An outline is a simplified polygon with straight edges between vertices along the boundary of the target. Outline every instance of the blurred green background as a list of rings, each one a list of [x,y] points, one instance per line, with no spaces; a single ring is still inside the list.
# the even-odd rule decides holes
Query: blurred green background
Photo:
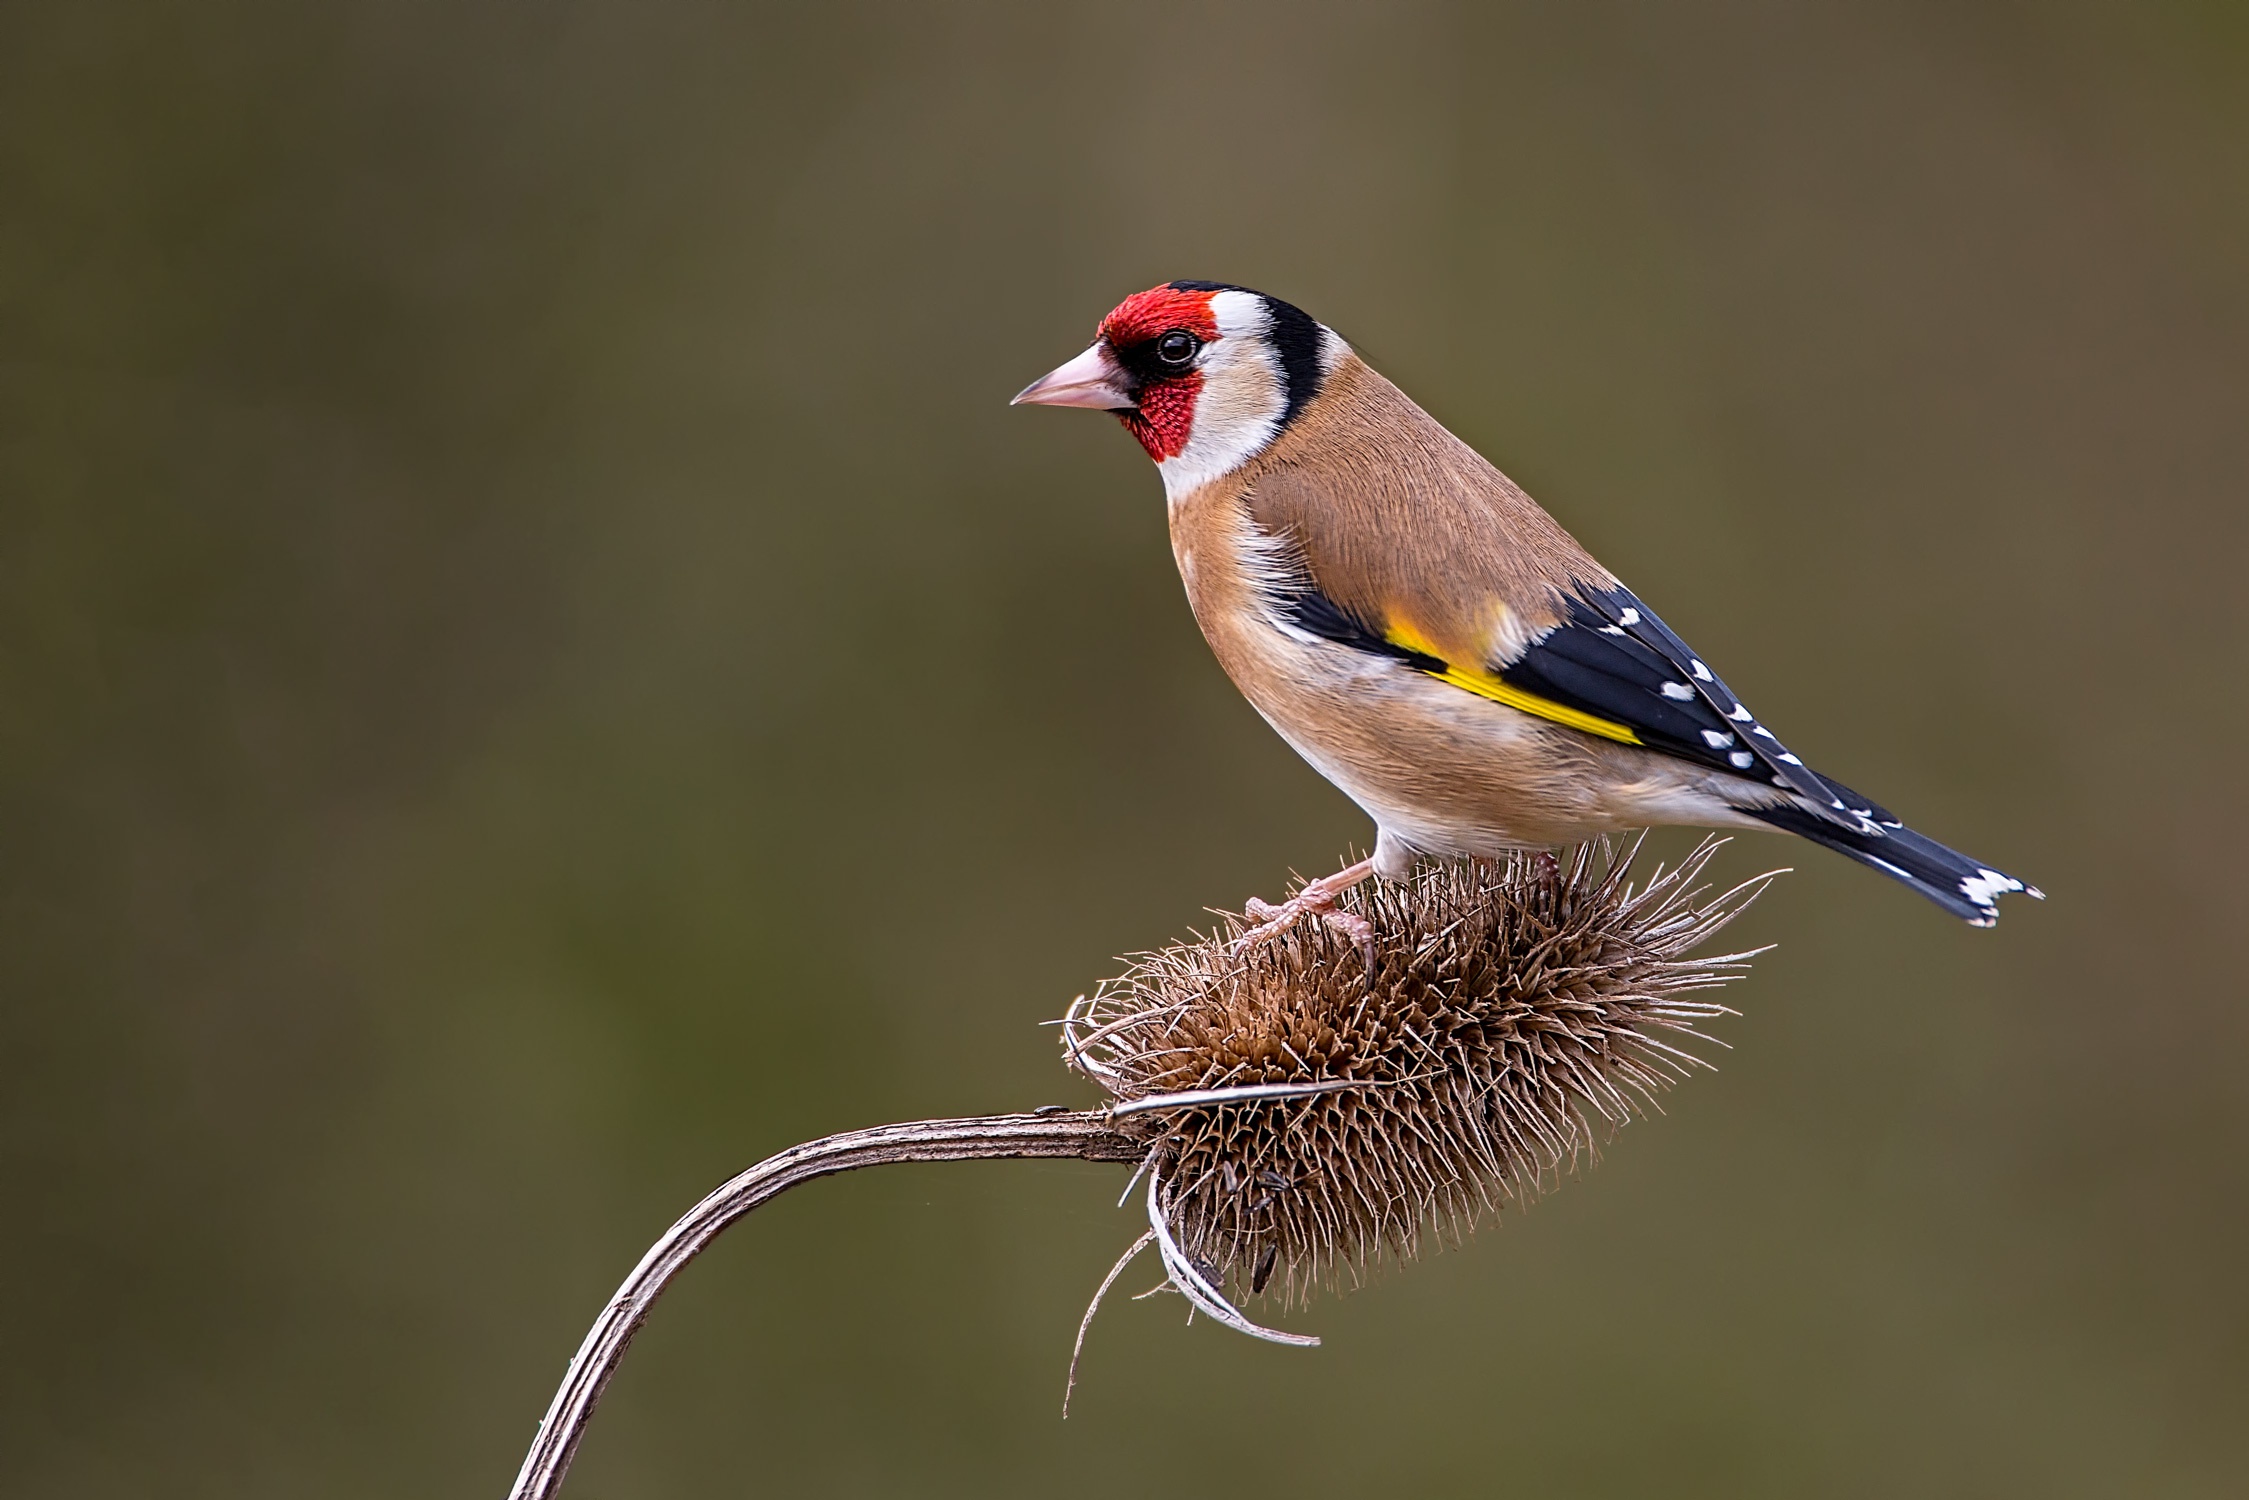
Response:
[[[1781,945],[1734,994],[1733,1053],[1538,1210],[1292,1323],[1328,1339],[1306,1354],[1183,1325],[1176,1298],[1109,1306],[1067,1425],[1056,1414],[1075,1319],[1133,1222],[1117,1170],[1071,1163],[891,1169],[803,1189],[723,1240],[657,1312],[592,1429],[572,1495],[2239,1495],[2249,1488],[2249,1012],[2239,967],[2249,467],[2249,11],[2237,4],[926,5],[17,3],[0,10],[0,1015],[0,1490],[11,1496],[497,1496],[590,1317],[651,1236],[718,1178],[797,1139],[890,1119],[1087,1101],[1037,1024],[1137,949],[1366,841],[1369,826],[1260,724],[1212,664],[1180,598],[1155,475],[1112,422],[1005,405],[1127,292],[1181,275],[1247,282],[1310,308],[1543,499],[1820,765],[2050,891],[1979,934],[1832,855],[1751,837],[1723,868],[1800,867],[1736,932]]]

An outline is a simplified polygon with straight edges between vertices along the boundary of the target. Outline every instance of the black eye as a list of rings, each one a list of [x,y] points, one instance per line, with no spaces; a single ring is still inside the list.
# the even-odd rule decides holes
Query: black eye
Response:
[[[1174,329],[1160,336],[1155,343],[1155,355],[1160,363],[1171,369],[1180,369],[1191,363],[1201,347],[1200,341],[1187,331]]]

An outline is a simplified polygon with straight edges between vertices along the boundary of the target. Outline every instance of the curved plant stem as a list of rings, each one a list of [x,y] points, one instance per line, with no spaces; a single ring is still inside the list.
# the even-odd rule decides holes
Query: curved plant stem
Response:
[[[644,1255],[596,1320],[570,1365],[511,1490],[509,1500],[548,1500],[559,1489],[588,1421],[636,1331],[672,1279],[729,1225],[787,1189],[818,1177],[882,1164],[991,1158],[1068,1158],[1139,1162],[1149,1148],[1114,1130],[1103,1112],[1058,1112],[894,1124],[838,1134],[789,1148],[727,1181],[676,1222]]]

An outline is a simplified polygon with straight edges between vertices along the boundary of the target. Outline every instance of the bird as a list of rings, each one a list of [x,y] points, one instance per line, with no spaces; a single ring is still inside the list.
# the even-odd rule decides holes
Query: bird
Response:
[[[1104,317],[1089,348],[1019,392],[1010,403],[1109,410],[1154,460],[1165,491],[1173,551],[1193,614],[1224,672],[1283,740],[1374,820],[1372,854],[1276,903],[1250,902],[1252,942],[1313,915],[1371,947],[1371,931],[1338,898],[1370,877],[1398,881],[1426,860],[1493,859],[1658,825],[1782,830],[1874,868],[1975,927],[1993,926],[2003,894],[2044,895],[2014,876],[1935,841],[1793,754],[1674,631],[1509,478],[1377,372],[1338,334],[1289,302],[1231,283],[1178,279],[1128,297]]]

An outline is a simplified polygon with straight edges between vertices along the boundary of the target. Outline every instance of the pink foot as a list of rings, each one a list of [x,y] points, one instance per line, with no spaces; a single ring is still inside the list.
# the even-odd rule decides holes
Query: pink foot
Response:
[[[1373,861],[1370,857],[1329,876],[1308,883],[1292,897],[1277,906],[1252,897],[1246,904],[1245,911],[1259,923],[1243,933],[1236,945],[1237,951],[1246,950],[1279,934],[1305,915],[1316,915],[1330,927],[1351,939],[1366,957],[1371,971],[1376,958],[1373,929],[1363,917],[1337,909],[1337,897],[1373,875]]]

